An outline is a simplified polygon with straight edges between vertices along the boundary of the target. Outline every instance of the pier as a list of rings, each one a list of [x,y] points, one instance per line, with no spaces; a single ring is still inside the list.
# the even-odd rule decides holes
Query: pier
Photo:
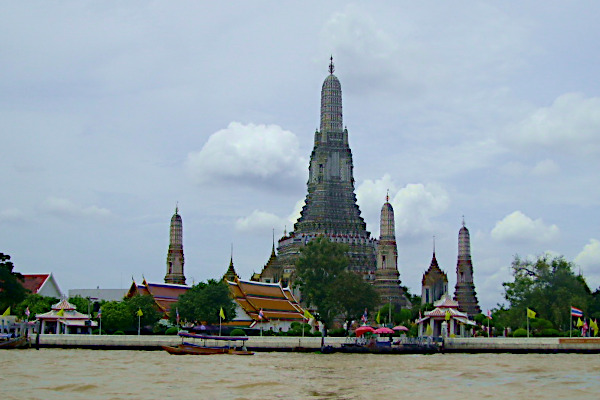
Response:
[[[440,353],[600,353],[600,338],[484,338],[447,338],[440,347]],[[143,335],[62,335],[47,334],[39,336],[39,348],[78,348],[104,350],[160,350],[163,345],[175,345],[181,343],[181,338],[177,336]],[[254,351],[273,351],[284,352],[299,351],[312,352],[321,350],[321,337],[308,337],[250,336],[247,342],[247,347]],[[325,345],[338,348],[349,339],[342,337],[326,337],[324,341]],[[31,336],[32,346],[36,347],[36,336]]]

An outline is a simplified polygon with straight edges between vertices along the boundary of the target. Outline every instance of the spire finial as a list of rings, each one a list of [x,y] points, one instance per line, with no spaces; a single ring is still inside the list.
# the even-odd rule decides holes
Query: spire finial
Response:
[[[433,254],[435,257],[435,235],[433,235]]]
[[[178,214],[178,202],[177,200],[176,205],[175,214]]]
[[[231,243],[231,251],[230,260],[230,264],[233,265],[233,243]]]
[[[386,198],[386,202],[389,202],[389,189],[387,189]]]
[[[330,74],[333,74],[334,70],[335,70],[333,62],[333,58],[331,54],[330,61],[329,70]]]
[[[465,218],[463,214],[462,219],[462,226],[465,227]]]

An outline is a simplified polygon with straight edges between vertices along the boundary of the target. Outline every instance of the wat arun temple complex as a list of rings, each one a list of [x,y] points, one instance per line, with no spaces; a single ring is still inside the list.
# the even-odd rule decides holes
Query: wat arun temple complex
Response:
[[[372,283],[380,295],[382,304],[391,303],[396,307],[412,307],[402,287],[397,262],[398,252],[395,234],[394,212],[388,196],[382,207],[379,240],[371,237],[356,200],[352,153],[349,146],[348,131],[343,124],[341,81],[334,75],[334,66],[332,58],[329,67],[329,74],[323,82],[321,93],[320,128],[314,134],[314,145],[310,158],[306,200],[299,218],[290,232],[285,234],[273,245],[270,258],[260,273],[255,273],[250,280],[292,288],[295,275],[295,265],[302,248],[310,241],[318,237],[325,237],[334,242],[348,245],[349,270],[362,276],[367,282]],[[457,281],[454,300],[459,304],[460,309],[471,317],[481,312],[479,307],[473,282],[473,267],[471,262],[469,233],[463,222],[459,235],[459,247],[457,269]],[[171,243],[168,256],[165,283],[179,284],[186,283],[183,271],[183,249],[181,241],[181,218],[176,211],[171,222]],[[432,264],[423,277],[423,302],[434,303],[447,294],[447,277],[437,264],[434,251]],[[231,282],[240,280],[231,261],[224,278]]]

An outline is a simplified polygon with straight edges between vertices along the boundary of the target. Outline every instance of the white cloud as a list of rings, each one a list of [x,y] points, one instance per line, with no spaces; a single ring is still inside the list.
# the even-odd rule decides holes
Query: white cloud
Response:
[[[575,257],[574,262],[583,268],[583,274],[586,278],[591,289],[593,290],[600,286],[600,241],[592,238],[584,247],[582,251]]]
[[[416,237],[433,231],[434,227],[432,219],[444,213],[450,204],[450,200],[448,195],[444,189],[436,184],[420,184],[409,184],[396,193],[391,202],[394,209],[396,224],[396,235],[399,237]]]
[[[5,223],[3,222],[9,223],[23,221],[26,219],[24,213],[20,210],[16,208],[9,208],[1,211],[0,212],[0,223]]]
[[[50,197],[43,203],[43,209],[48,213],[60,217],[76,218],[85,217],[93,217],[102,218],[110,216],[111,213],[108,209],[99,207],[95,205],[85,207],[78,205],[67,199],[54,197]]]
[[[555,225],[548,225],[544,223],[542,219],[533,220],[520,211],[516,211],[506,216],[503,220],[497,222],[491,233],[492,238],[499,241],[508,243],[531,242],[543,243],[552,241],[558,238],[559,234],[559,228]]]
[[[235,224],[235,228],[237,231],[246,232],[254,231],[264,229],[274,229],[277,231],[282,230],[285,223],[285,220],[271,213],[258,210],[254,210],[249,216],[243,217],[236,220]]]
[[[522,121],[518,125],[508,137],[513,143],[526,148],[537,146],[570,152],[576,154],[594,154],[600,152],[600,97],[586,98],[582,93],[567,93],[557,97],[551,106],[537,109]]]
[[[533,175],[538,176],[545,176],[556,175],[560,171],[560,167],[553,160],[547,159],[542,161],[541,161],[536,164],[531,171]]]
[[[382,178],[374,180],[367,179],[363,181],[361,185],[356,190],[357,201],[363,216],[367,222],[369,228],[376,232],[375,227],[377,227],[379,223],[380,211],[382,206],[385,201],[385,196],[388,190],[389,190],[392,195],[396,192],[396,186],[389,174],[385,174]]]
[[[218,131],[211,135],[200,151],[189,153],[187,163],[191,172],[199,182],[203,182],[212,180],[217,181],[225,179],[239,183],[261,182],[265,184],[273,184],[286,185],[291,181],[296,185],[306,167],[306,161],[300,156],[298,138],[291,132],[283,129],[276,125],[257,125],[250,123],[245,125],[238,122],[231,122],[227,128]]]

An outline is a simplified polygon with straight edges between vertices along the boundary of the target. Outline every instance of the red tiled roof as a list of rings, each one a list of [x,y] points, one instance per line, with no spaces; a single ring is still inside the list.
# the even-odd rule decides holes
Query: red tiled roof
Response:
[[[127,297],[131,297],[137,294],[144,295],[151,295],[158,306],[164,313],[168,313],[170,311],[172,304],[178,301],[179,296],[186,292],[190,287],[183,285],[160,283],[149,283],[145,281],[141,284],[136,284],[134,281],[126,296]]]
[[[24,279],[22,282],[22,286],[33,294],[37,294],[40,289],[45,282],[49,278],[50,274],[23,274]]]

